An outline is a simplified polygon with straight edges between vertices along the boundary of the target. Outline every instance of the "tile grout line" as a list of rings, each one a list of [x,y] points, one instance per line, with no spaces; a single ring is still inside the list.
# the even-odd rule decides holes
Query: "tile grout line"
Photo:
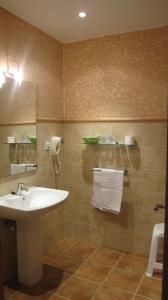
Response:
[[[71,276],[66,280],[65,281],[61,286],[62,287],[59,287],[55,294],[59,296],[60,296],[59,294],[59,290],[68,282],[69,282],[72,276],[74,276],[82,280],[85,280],[91,283],[93,283],[98,285],[100,284],[99,283],[89,279],[85,278],[81,278],[80,276],[76,275],[74,273],[69,275]],[[89,255],[87,259],[83,261],[83,262],[75,271],[76,273],[77,269],[78,269],[82,266],[86,264],[84,263],[87,263],[91,257],[95,255],[99,250],[100,249],[103,247],[99,246],[93,251],[94,252],[90,255]],[[113,269],[109,272],[108,276],[111,273],[115,266],[119,261],[120,259],[125,253],[122,253],[118,260],[117,261],[112,268]],[[99,288],[99,285],[98,288],[96,289],[96,293]],[[104,281],[105,281],[107,277],[105,279],[103,282],[104,284]],[[103,265],[106,266],[107,268],[107,265]],[[72,299],[67,299],[70,300]],[[95,296],[95,293],[94,294]]]
[[[75,271],[76,272],[79,268],[88,263],[93,263],[92,260],[90,260],[102,247],[100,246],[96,248],[93,252],[93,253],[88,256],[83,262]],[[96,281],[81,277],[77,275],[73,274],[71,274],[79,278],[86,279],[91,282],[94,283],[96,283]],[[99,264],[105,266],[105,267],[109,267],[109,265],[107,264],[105,264],[97,262],[97,264]],[[121,253],[121,255],[115,264],[118,263],[119,260],[121,256],[125,255],[125,253]],[[114,266],[113,265],[112,270],[111,269],[110,274],[111,272],[112,271]]]
[[[63,282],[63,285],[62,283],[61,288],[60,286],[56,292],[56,296],[58,294],[60,296],[58,293],[59,293],[59,291],[65,284],[65,283],[69,282],[72,276],[75,276],[79,278],[81,277],[76,276],[74,273],[70,273],[72,274],[69,273],[70,274],[69,278]],[[87,259],[82,262],[82,264],[74,271],[76,272],[78,268],[79,268],[83,265],[88,261],[88,257]],[[96,253],[98,250],[98,248],[96,248],[90,256],[89,254],[89,257]],[[87,280],[88,282],[95,283],[95,282],[88,279],[83,279],[82,277],[83,280]],[[64,272],[64,273],[68,273],[68,272]],[[70,300],[72,299],[67,299]]]
[[[135,272],[131,270],[122,269],[122,268],[117,267],[115,268],[121,271],[126,272],[127,272],[137,275],[142,275],[143,277],[142,271],[141,273],[139,272]]]
[[[77,240],[76,244],[71,247],[67,250],[64,251],[58,255],[55,259],[51,260],[50,264],[51,262],[51,264],[62,256],[64,255],[69,251],[73,249],[73,248],[81,241]]]
[[[59,287],[55,294],[56,295],[61,296],[59,295],[59,291],[72,277],[72,276],[85,280],[91,283],[97,284],[98,286],[96,290],[93,295],[92,294],[91,300],[93,300],[95,295],[104,284],[105,282],[110,276],[113,271],[114,270],[121,259],[126,253],[123,252],[112,268],[109,273],[101,283],[96,282],[96,281],[85,278],[81,278],[81,277],[75,274],[78,269],[82,266],[92,261],[90,260],[102,247],[100,244],[99,246],[95,248],[95,249],[88,257],[84,259],[80,266],[73,272],[75,273],[69,273],[69,278],[63,282],[60,288]],[[74,256],[68,255],[69,250],[70,251],[78,245],[80,241],[76,239],[76,243],[71,247],[67,250],[66,250],[58,256],[55,260],[51,261],[51,265],[54,261],[56,261],[61,257],[64,255],[66,255],[69,257],[75,258],[77,257]],[[137,295],[138,290],[145,276],[145,274],[143,274],[139,284],[133,296],[132,300],[135,300],[135,298]],[[117,288],[118,290],[123,291],[124,291],[131,294],[131,292],[124,289]],[[71,298],[63,297],[66,300],[72,300]],[[136,274],[140,274],[140,273],[132,271],[131,272],[131,273]],[[92,244],[84,243],[87,245],[93,246]],[[78,259],[82,261],[83,260],[79,257],[76,258]],[[101,265],[108,266],[108,264],[103,264]],[[159,278],[155,278],[153,279],[160,280]],[[134,255],[130,255],[128,256],[134,257]],[[152,300],[152,299],[147,297],[147,299]],[[118,268],[120,270],[124,270],[119,268]],[[69,272],[65,272],[63,273],[67,273]],[[144,259],[143,256],[142,259]]]
[[[150,300],[154,300],[153,299],[148,297],[137,294],[140,287],[144,278],[146,277],[145,273],[144,273],[140,282],[135,292],[134,296],[132,300],[134,300],[137,295],[141,297],[144,297],[145,299],[145,297]],[[152,275],[151,278],[159,281],[161,280],[157,278],[154,278]]]
[[[64,300],[73,300],[71,298],[67,298],[67,297],[62,296],[60,297]],[[55,295],[53,294],[52,296],[47,299],[49,300],[54,300]]]
[[[75,271],[75,272],[82,266],[89,262],[91,263],[92,261],[89,260],[99,251],[100,248],[101,250],[101,246],[97,247],[86,259],[81,259],[81,258],[70,255],[67,254],[68,257],[73,257],[71,258],[77,259],[83,262],[81,264]],[[109,264],[98,263],[100,264],[107,267],[108,265]],[[93,281],[91,280],[91,282],[95,282]],[[74,274],[73,272],[72,276]],[[59,257],[60,259],[60,256]]]
[[[153,276],[151,276],[152,279],[156,280],[161,281],[163,280],[161,276],[161,278],[157,278]],[[149,277],[149,278],[150,278],[150,277]]]
[[[73,240],[77,242],[67,250],[63,251],[61,254],[56,257],[56,259],[51,260],[50,265],[51,265],[61,257],[63,256],[75,247],[77,246],[77,244],[81,241],[79,240],[75,240],[75,239]],[[65,283],[68,282],[73,274],[67,273],[69,272],[63,272],[69,274],[70,274],[69,278],[62,283],[61,287],[59,287],[57,291],[48,299],[50,300],[50,299],[52,300],[52,297],[55,296],[53,295],[58,293],[56,292],[58,292],[60,288],[62,288]],[[64,297],[62,298],[66,300],[71,300],[70,298]],[[54,246],[53,247],[54,249]]]
[[[109,277],[115,268],[116,266],[124,255],[126,254],[124,253],[122,253],[118,260],[116,262],[113,266],[110,272],[109,273],[102,282],[96,290],[94,294],[92,296],[90,300],[94,300],[94,297],[96,294],[98,292],[105,282]]]
[[[80,241],[81,240],[77,240],[76,244],[71,247],[67,250],[64,251],[64,252],[57,256],[56,260],[55,258],[54,261],[55,261],[62,256],[66,254],[71,250],[77,246],[77,245]],[[99,250],[100,247],[101,249],[101,246],[97,246],[99,247],[95,247],[97,248],[94,250],[92,254],[90,254],[88,258],[85,259],[87,260],[89,258]],[[87,245],[91,245],[93,244],[84,243]],[[77,259],[82,260],[81,258],[77,257]],[[76,258],[75,256],[69,255],[70,256]],[[52,260],[51,263],[53,262]]]
[[[135,300],[135,298],[137,295],[137,293],[141,285],[144,278],[145,278],[145,274],[144,273],[137,288],[135,292],[132,300]]]
[[[48,299],[51,299],[52,300],[52,296],[57,295],[57,293],[64,285],[66,283],[70,280],[72,276],[74,276],[79,278],[81,277],[79,276],[74,274],[79,268],[86,263],[91,262],[90,259],[103,247],[100,245],[96,247],[91,254],[82,261],[83,260],[81,258],[77,257],[77,259],[81,260],[82,263],[81,264],[74,272],[74,273],[69,273],[69,278],[63,282],[61,287]],[[85,278],[80,278],[86,281],[97,284],[98,286],[91,298],[92,299],[99,290],[104,284],[105,282],[110,276],[113,271],[114,270],[121,259],[126,253],[123,252],[118,259],[111,269],[108,274],[102,282],[103,283],[99,283],[89,279]],[[67,250],[63,251],[61,254],[56,257],[56,259],[51,260],[50,264],[51,264],[56,261],[61,257],[65,255],[67,255],[68,257],[68,252],[70,251],[78,245],[79,245],[80,242],[81,241],[73,239],[76,243]],[[134,300],[137,294],[139,288],[145,275],[146,274],[144,274],[134,294],[132,300]],[[73,300],[70,298],[65,297],[58,294],[58,296],[61,296],[63,299],[68,300]],[[7,299],[12,300],[11,296],[12,296],[19,291],[15,291],[14,294],[8,297]],[[119,290],[123,290],[126,292],[131,294],[131,292],[126,290],[117,288]],[[70,254],[69,257],[76,258],[75,256],[72,256]],[[101,265],[108,266],[108,264],[103,264]],[[131,273],[138,274],[140,273],[133,272]],[[159,278],[155,278],[153,279],[160,280]],[[147,299],[152,300],[152,299],[147,297]],[[84,243],[87,245],[89,245],[88,243]],[[134,258],[134,254],[129,256],[133,256]],[[94,246],[92,245],[90,243],[90,246]],[[122,269],[118,268],[120,270],[124,270]],[[69,272],[65,272],[63,273],[67,273]]]

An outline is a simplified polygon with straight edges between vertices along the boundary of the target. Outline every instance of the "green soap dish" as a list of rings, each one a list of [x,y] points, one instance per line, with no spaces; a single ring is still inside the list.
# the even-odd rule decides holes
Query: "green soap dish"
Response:
[[[29,137],[30,142],[33,144],[37,144],[37,137]]]
[[[98,140],[98,139],[97,135],[96,137],[90,136],[84,136],[82,137],[85,143],[88,144],[97,144]]]

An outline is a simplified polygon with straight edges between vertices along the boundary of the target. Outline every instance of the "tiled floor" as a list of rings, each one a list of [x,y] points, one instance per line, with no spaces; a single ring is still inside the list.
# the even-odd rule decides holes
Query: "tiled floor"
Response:
[[[108,248],[95,247],[91,245],[87,245],[75,240],[65,239],[54,245],[49,253],[44,259],[44,276],[40,283],[34,287],[28,288],[21,285],[15,285],[15,289],[10,287],[10,283],[5,289],[6,299],[11,300],[30,300],[34,299],[39,300],[114,300],[161,300],[161,283],[162,285],[161,275],[155,277],[149,278],[144,275],[146,269],[147,261],[145,258],[128,255]]]

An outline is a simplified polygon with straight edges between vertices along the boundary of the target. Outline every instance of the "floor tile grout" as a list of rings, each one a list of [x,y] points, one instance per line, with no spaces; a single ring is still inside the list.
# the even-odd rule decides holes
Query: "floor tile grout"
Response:
[[[103,286],[116,290],[124,292],[133,296],[130,299],[135,300],[136,296],[139,296],[145,299],[154,300],[154,299],[144,296],[138,294],[139,289],[146,275],[136,271],[132,270],[123,269],[117,266],[122,258],[126,256],[137,258],[141,261],[141,259],[144,260],[145,258],[119,251],[120,250],[115,250],[106,246],[102,245],[98,245],[96,246],[90,243],[84,243],[79,240],[71,239],[70,240],[74,241],[74,244],[70,246],[65,250],[60,253],[57,257],[52,259],[49,263],[45,262],[43,263],[54,267],[54,263],[61,258],[65,256],[67,257],[71,257],[73,263],[73,259],[79,260],[81,263],[72,273],[62,270],[63,274],[67,274],[67,278],[58,286],[54,293],[54,289],[52,294],[52,290],[48,291],[50,294],[47,293],[49,300],[54,300],[54,296],[57,296],[64,300],[72,300],[73,297],[68,297],[62,296],[59,292],[73,277],[79,280],[85,281],[87,287],[87,282],[91,284],[95,284],[95,290],[93,294],[89,299],[94,300],[95,295],[98,293]],[[118,287],[112,286],[106,283],[110,276],[115,270],[119,270],[127,273],[131,273],[139,276],[140,281],[135,291],[134,292]],[[80,275],[76,274],[79,269],[83,266],[88,263],[93,264],[91,263],[99,264],[105,267],[110,268],[104,279],[100,282],[80,276]],[[109,267],[110,261],[109,257],[109,264],[104,263],[97,261],[91,260],[101,248],[110,249],[113,251],[120,254],[113,266]],[[70,254],[70,250],[71,251],[76,247],[80,246],[81,244],[84,245],[93,247],[93,251],[88,256],[81,258]],[[15,295],[21,292],[16,290],[13,294],[6,298],[12,300]],[[155,280],[160,281],[163,279],[151,276],[152,279],[157,279]],[[51,251],[50,253],[57,255],[57,252]],[[59,245],[54,244],[56,249],[57,246],[59,250]],[[51,250],[54,249],[54,246],[53,246]],[[83,253],[87,255],[87,252]],[[64,243],[62,246],[64,247]],[[69,296],[69,292],[67,295]],[[49,252],[48,255],[49,257]],[[29,295],[28,298],[29,300]]]
[[[102,282],[99,286],[95,292],[92,296],[90,300],[93,300],[95,295],[96,295],[96,294],[101,288],[104,284],[107,279],[108,279],[110,275],[113,271],[115,267],[122,257],[123,257],[124,253],[122,254],[121,255],[114,265],[113,266],[110,272],[109,273]]]
[[[134,300],[137,295],[139,289],[141,285],[144,278],[145,278],[145,274],[144,274],[141,279],[139,284],[135,292],[134,296],[132,300]]]
[[[151,278],[159,281],[162,281],[162,278],[157,278],[153,276],[150,277],[145,275],[147,278]]]
[[[127,253],[125,252],[124,254],[130,257],[135,257],[136,259],[137,256],[133,254]],[[138,259],[143,260],[148,260],[148,258],[144,256],[138,256]]]
[[[67,297],[62,296],[60,297],[64,300],[73,300],[71,298],[67,298]],[[52,295],[48,300],[54,300],[54,297],[53,299],[51,298],[55,296],[56,295]]]
[[[51,260],[51,263],[55,261],[59,258],[64,255],[75,247],[80,241],[77,241],[76,244],[75,244],[67,250],[66,250],[61,253],[59,253],[61,254],[57,256],[56,259]],[[53,251],[53,253],[54,253],[54,252]]]
[[[142,298],[142,299],[149,300],[155,300],[157,299],[150,298],[145,296],[137,295],[134,297],[138,296]],[[131,299],[133,300],[135,298]],[[71,299],[70,298],[70,300],[71,300]]]
[[[66,283],[69,282],[72,276],[79,278],[79,277],[75,275],[73,274],[75,273],[71,274],[69,278],[66,280],[65,281],[65,282],[64,281],[60,288],[58,288],[58,291],[57,289],[56,294],[60,295],[58,293],[59,291],[64,285]],[[76,273],[77,269],[78,269],[83,265],[85,264],[85,260],[75,271]],[[92,281],[88,279],[84,279],[82,280],[87,280],[88,282],[95,283],[95,281]],[[95,254],[97,252],[97,248],[96,248],[91,255]]]
[[[59,295],[59,291],[64,285],[66,283],[69,281],[70,281],[71,277],[73,276],[80,279],[85,280],[92,283],[99,285],[101,285],[101,284],[95,281],[93,281],[89,279],[85,278],[81,278],[80,276],[76,275],[73,273],[62,285],[57,291],[56,294]],[[85,260],[84,261],[75,271],[75,272],[82,266],[86,264],[84,263],[87,263],[89,259],[97,253],[102,247],[100,246],[98,246],[89,257]],[[113,270],[114,266],[118,263],[119,259],[118,259],[115,265],[113,266],[111,271],[110,270],[110,274],[112,270]],[[121,257],[125,254],[123,252],[120,257]],[[98,290],[97,288],[96,291]],[[106,264],[105,266],[107,266]],[[99,289],[99,286],[98,287]]]
[[[54,262],[55,261],[64,255],[67,254],[68,257],[72,257],[80,260],[85,260],[89,258],[83,259],[79,257],[76,257],[72,255],[68,255],[68,252],[77,246],[80,241],[77,242],[77,243],[70,248],[59,255],[57,256],[58,257],[50,262]],[[93,252],[90,256],[89,254],[89,257],[93,255],[92,254],[96,254]],[[84,245],[90,245],[92,244],[87,244],[87,243]],[[94,251],[95,251],[98,249],[96,248]]]
[[[73,277],[77,278],[81,280],[87,281],[89,283],[95,284],[99,285],[100,284],[96,282],[86,278],[82,278],[73,274],[72,274],[61,286],[56,292],[54,295],[59,295],[57,296],[63,297],[63,296],[59,294],[59,290],[62,289],[63,285],[64,287],[64,284],[70,281],[71,277]],[[71,298],[67,298],[69,300],[73,300]]]
[[[141,275],[141,276],[145,273],[139,272],[135,272],[131,270],[128,270],[120,268],[116,266],[115,268],[118,270],[125,272],[127,272],[137,275]]]

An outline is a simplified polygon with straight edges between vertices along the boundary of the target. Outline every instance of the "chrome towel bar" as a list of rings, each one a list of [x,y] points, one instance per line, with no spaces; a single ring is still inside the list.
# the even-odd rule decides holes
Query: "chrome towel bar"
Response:
[[[128,169],[120,170],[116,169],[116,171],[124,171],[124,176],[128,176]],[[93,171],[102,172],[101,168],[92,168],[91,171]]]

